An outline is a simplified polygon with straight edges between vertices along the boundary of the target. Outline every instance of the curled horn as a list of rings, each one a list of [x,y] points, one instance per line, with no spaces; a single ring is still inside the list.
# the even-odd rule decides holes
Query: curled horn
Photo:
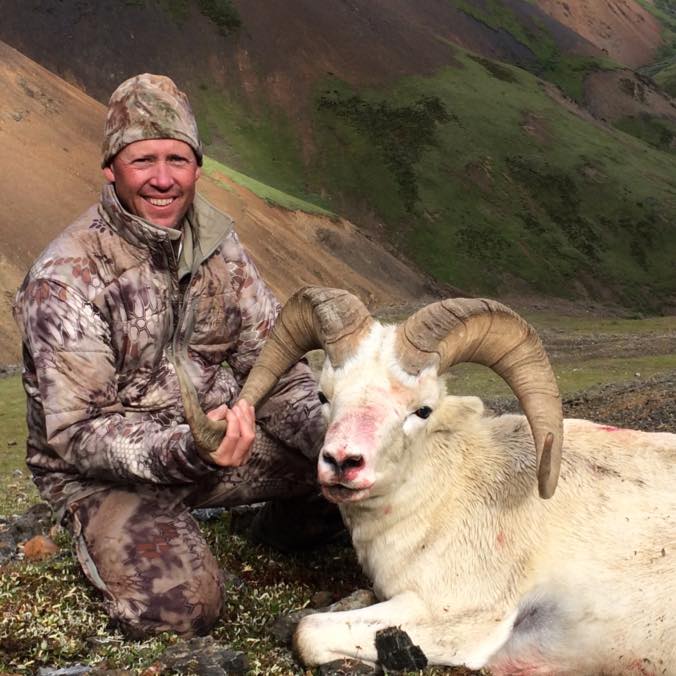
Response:
[[[431,304],[421,309],[398,327],[398,350],[403,368],[414,375],[427,367],[436,365],[441,374],[457,363],[467,362],[479,363],[489,367],[504,379],[517,397],[530,425],[535,443],[539,494],[543,498],[550,498],[555,491],[560,469],[563,430],[561,401],[556,379],[541,342],[535,331],[523,318],[507,307],[495,301],[480,299],[452,299]]]
[[[334,368],[340,367],[352,352],[359,339],[374,322],[363,303],[354,295],[344,290],[318,287],[303,287],[292,295],[283,307],[267,340],[240,393],[239,399],[247,399],[255,408],[263,401],[277,383],[280,377],[306,353],[313,349],[323,348]],[[208,460],[223,439],[227,426],[224,421],[213,421],[206,416],[199,405],[194,387],[188,376],[184,363],[187,358],[185,347],[175,350],[175,365],[187,420],[192,432],[200,456]]]

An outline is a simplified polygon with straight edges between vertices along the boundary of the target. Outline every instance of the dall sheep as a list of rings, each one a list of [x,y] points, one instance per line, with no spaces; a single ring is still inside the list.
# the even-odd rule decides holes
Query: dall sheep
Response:
[[[338,503],[360,561],[381,603],[357,610],[309,615],[301,621],[293,642],[303,663],[314,666],[343,657],[378,663],[377,632],[393,626],[406,633],[427,664],[487,668],[493,675],[532,674],[675,675],[676,667],[676,434],[639,432],[576,419],[563,420],[557,382],[535,331],[519,316],[496,301],[456,299],[430,304],[399,325],[384,325],[373,319],[358,298],[342,290],[306,287],[289,299],[241,395],[257,405],[287,368],[309,350],[322,347],[326,353],[320,383],[329,428],[318,461],[318,478],[324,496]],[[503,377],[517,396],[526,415],[487,415],[479,398],[446,396],[443,375],[450,366],[463,361],[486,364]],[[222,430],[214,431],[214,443],[200,429],[207,422],[185,396],[194,433],[206,447],[217,442]]]

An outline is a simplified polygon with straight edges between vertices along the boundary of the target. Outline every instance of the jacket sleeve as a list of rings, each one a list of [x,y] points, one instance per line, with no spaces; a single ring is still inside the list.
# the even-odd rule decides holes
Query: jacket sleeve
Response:
[[[270,396],[256,412],[257,422],[273,437],[298,450],[311,459],[315,459],[324,437],[326,424],[321,411],[316,380],[305,360],[301,360],[282,377]],[[238,280],[237,296],[241,319],[241,330],[227,361],[241,387],[272,328],[281,308],[273,293],[262,278],[257,268],[244,249],[240,246],[237,263],[231,262],[237,272],[231,277]]]
[[[15,314],[34,365],[38,391],[27,394],[39,398],[44,413],[47,441],[54,452],[83,475],[111,481],[168,483],[178,484],[190,482],[218,469],[203,462],[196,453],[188,425],[160,423],[147,412],[126,412],[117,395],[117,372],[110,327],[94,306],[77,290],[52,280],[32,279],[18,293]]]

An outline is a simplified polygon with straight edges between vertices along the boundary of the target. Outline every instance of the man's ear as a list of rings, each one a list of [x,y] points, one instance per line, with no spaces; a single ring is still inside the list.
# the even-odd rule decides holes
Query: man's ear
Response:
[[[115,183],[115,178],[113,169],[112,164],[103,168],[103,174],[107,182],[111,183]]]
[[[200,177],[201,175],[201,168],[198,166],[196,170],[195,179],[196,182]]]

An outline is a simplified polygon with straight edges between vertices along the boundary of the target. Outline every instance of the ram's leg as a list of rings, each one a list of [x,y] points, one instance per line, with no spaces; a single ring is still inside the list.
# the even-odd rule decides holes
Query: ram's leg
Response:
[[[375,638],[378,631],[394,626],[408,626],[420,621],[426,614],[424,606],[418,597],[412,593],[406,593],[387,601],[356,610],[312,614],[302,619],[294,636],[294,648],[301,660],[308,666],[315,666],[339,659],[350,658],[374,664],[378,661]]]
[[[385,630],[393,627],[401,631],[399,644],[418,662],[407,667],[411,669],[424,667],[421,661],[431,665],[466,665],[476,669],[482,667],[493,653],[500,649],[511,633],[514,616],[498,618],[495,614],[479,613],[461,617],[432,617],[418,595],[406,593],[385,602],[358,610],[335,613],[321,613],[308,616],[301,621],[294,637],[294,646],[299,656],[306,665],[313,666],[345,658],[357,659],[371,664],[380,663],[387,667],[388,654]]]

